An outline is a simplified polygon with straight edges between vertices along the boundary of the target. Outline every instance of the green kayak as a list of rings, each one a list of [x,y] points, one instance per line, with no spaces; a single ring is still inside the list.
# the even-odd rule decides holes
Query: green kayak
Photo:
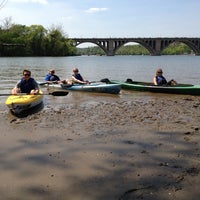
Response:
[[[153,92],[160,93],[164,93],[179,94],[196,95],[200,95],[200,85],[184,84],[179,84],[171,86],[165,85],[167,86],[157,86],[152,83],[144,82],[132,81],[131,79],[127,79],[127,81],[111,80],[110,79],[110,83],[120,84],[122,88],[123,89],[141,91]]]

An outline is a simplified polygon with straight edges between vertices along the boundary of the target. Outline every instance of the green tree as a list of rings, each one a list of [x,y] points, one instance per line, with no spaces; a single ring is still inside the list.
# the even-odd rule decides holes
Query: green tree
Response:
[[[58,27],[53,26],[50,30],[45,29],[42,25],[34,25],[28,26],[17,24],[13,24],[11,18],[6,18],[0,28],[0,55],[3,56],[61,56],[76,55],[76,49],[73,45],[73,41],[69,40],[63,32],[60,26],[56,26]]]
[[[6,47],[1,50],[1,54],[5,56],[20,56],[23,52],[24,54],[24,37],[23,39],[24,34],[25,26],[21,25],[17,25],[13,24],[8,30],[8,28],[4,29],[1,29],[0,34],[0,39],[1,43],[3,43]]]
[[[61,28],[62,27],[52,27],[49,31],[47,36],[47,40],[48,42],[46,44],[47,51],[47,55],[58,56],[74,55],[76,52],[75,48],[73,48],[72,41],[68,40],[67,38],[63,36],[63,32]]]
[[[44,56],[46,54],[46,50],[45,48],[47,40],[46,38],[47,32],[47,30],[41,25],[33,25],[29,27],[27,27],[25,38],[27,53],[28,55],[37,56]]]
[[[162,54],[167,55],[179,55],[186,54],[190,54],[192,53],[192,49],[190,47],[183,43],[179,42],[175,42],[171,44],[167,47],[167,48],[163,50]]]

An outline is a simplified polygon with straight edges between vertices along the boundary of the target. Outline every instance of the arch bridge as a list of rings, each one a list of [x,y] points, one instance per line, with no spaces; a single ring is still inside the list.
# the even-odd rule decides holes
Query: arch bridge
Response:
[[[92,43],[98,45],[105,52],[107,56],[114,56],[116,52],[119,48],[127,43],[131,42],[138,43],[147,49],[150,53],[150,54],[155,56],[157,55],[161,55],[162,51],[166,48],[172,43],[176,42],[180,42],[184,43],[190,47],[193,51],[195,55],[200,55],[200,38],[195,38],[179,37],[181,38],[176,37],[174,38],[69,38],[74,41],[74,46],[77,46],[83,43]]]

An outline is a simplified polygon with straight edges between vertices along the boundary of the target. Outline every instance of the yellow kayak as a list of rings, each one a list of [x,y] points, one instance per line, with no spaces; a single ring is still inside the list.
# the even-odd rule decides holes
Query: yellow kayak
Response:
[[[38,95],[22,94],[14,95],[10,95],[7,99],[5,103],[11,111],[12,113],[16,114],[20,114],[34,108],[35,107],[43,102],[43,94],[41,90]]]

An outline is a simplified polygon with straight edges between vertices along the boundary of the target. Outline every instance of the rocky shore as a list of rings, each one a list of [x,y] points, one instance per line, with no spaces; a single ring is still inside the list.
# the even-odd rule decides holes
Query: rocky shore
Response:
[[[46,97],[43,108],[37,113],[21,118],[12,116],[3,103],[0,107],[0,123],[1,127],[0,142],[1,162],[0,171],[1,175],[0,194],[0,199],[21,200],[64,200],[68,199],[73,200],[127,200],[132,199],[175,200],[199,200],[200,196],[199,186],[200,180],[200,97],[192,96],[168,95],[154,95],[134,93],[124,93],[119,96],[105,95],[70,94],[69,97]]]

